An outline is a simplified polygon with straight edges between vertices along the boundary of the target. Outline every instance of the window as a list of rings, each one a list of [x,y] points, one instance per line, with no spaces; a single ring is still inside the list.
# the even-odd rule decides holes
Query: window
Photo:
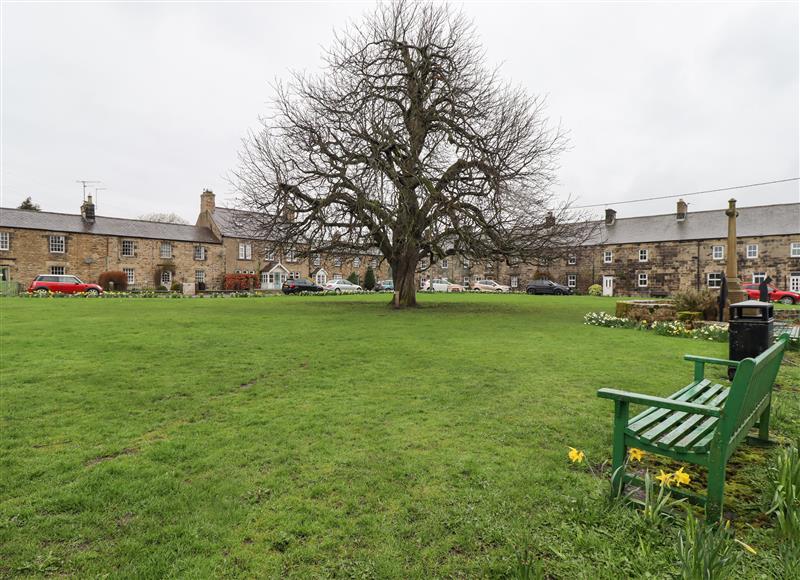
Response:
[[[340,280],[342,279],[342,275],[340,274],[334,274],[333,276],[333,280]]]
[[[123,268],[123,272],[126,274],[127,278],[127,283],[129,286],[135,284],[135,270],[132,268]]]
[[[269,250],[265,252],[265,257],[267,261],[274,261],[275,259],[275,251],[273,250]]]
[[[205,282],[205,271],[203,270],[196,270],[195,273],[195,283],[198,284],[204,284]]]
[[[376,269],[378,266],[378,259],[376,258],[372,258],[370,265],[373,269]]]
[[[646,249],[640,249],[639,252],[639,262],[647,262],[649,258],[649,251]]]
[[[357,257],[353,259],[353,265],[355,268],[359,268],[361,264],[361,258],[359,257]]]
[[[320,266],[321,262],[321,257],[319,254],[315,254],[313,260],[313,265],[316,266]]]
[[[49,251],[52,253],[65,253],[65,236],[51,235],[49,238]]]
[[[286,254],[286,258],[287,262],[297,262],[297,258],[296,251],[294,250],[288,250]]]
[[[722,284],[722,273],[717,272],[713,273],[707,273],[707,286],[710,288],[720,288]]]
[[[746,255],[747,259],[753,259],[758,258],[758,244],[748,244],[746,248]]]
[[[468,269],[470,268],[470,263],[469,259],[465,259],[467,258],[463,259],[463,268]]]
[[[722,260],[724,257],[724,246],[720,245],[716,245],[712,247],[712,258],[715,260]]]
[[[609,250],[605,250],[603,254],[603,262],[606,263],[612,263],[613,259],[613,252]]]
[[[171,286],[172,280],[172,271],[162,271],[160,278],[160,284],[168,288]]]
[[[448,259],[443,259],[441,262],[441,268],[443,269],[447,269],[449,265]]]
[[[194,260],[199,261],[203,261],[207,259],[206,247],[201,246],[194,246]]]
[[[573,265],[577,264],[577,257],[574,255],[570,255],[568,258],[568,263],[569,265]]]
[[[513,289],[514,288],[518,287],[518,277],[516,276],[512,276],[511,279],[510,285]]]
[[[288,275],[288,279],[291,280],[296,280],[300,278],[301,277],[300,272],[289,272]]]
[[[790,245],[790,257],[800,257],[800,242],[792,242]]]
[[[65,273],[65,267],[63,266],[50,266],[49,271],[50,275],[64,275]]]
[[[10,268],[6,266],[0,266],[0,282],[6,282],[10,281]]]
[[[135,244],[133,240],[122,240],[121,245],[121,257],[135,257]]]
[[[10,246],[10,236],[9,232],[0,232],[0,250],[9,250]]]
[[[638,276],[638,286],[641,287],[647,287],[648,285],[648,274],[646,273],[639,273]]]
[[[470,277],[468,276],[464,276],[463,279],[463,284],[465,287],[470,285]]]
[[[577,279],[577,275],[575,274],[568,274],[567,277],[567,286],[571,288],[575,288],[576,286]]]
[[[239,243],[239,247],[238,258],[240,260],[252,260],[252,245],[249,243]]]
[[[161,242],[160,247],[160,258],[172,258],[172,246],[171,242]]]
[[[753,284],[757,284],[761,282],[766,279],[766,274],[763,272],[754,272],[752,275],[752,282]]]

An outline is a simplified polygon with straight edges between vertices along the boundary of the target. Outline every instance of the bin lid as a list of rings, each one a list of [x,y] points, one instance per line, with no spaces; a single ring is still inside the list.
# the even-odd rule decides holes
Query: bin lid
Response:
[[[766,308],[772,306],[770,303],[756,300],[748,300],[729,305],[732,307],[753,308]]]
[[[730,305],[730,319],[733,320],[739,319],[758,320],[768,321],[772,319],[773,315],[774,307],[771,303],[754,300],[747,300]]]

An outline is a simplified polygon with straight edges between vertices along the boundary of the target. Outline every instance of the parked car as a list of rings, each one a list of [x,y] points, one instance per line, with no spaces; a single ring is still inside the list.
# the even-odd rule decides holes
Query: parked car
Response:
[[[394,285],[393,280],[384,280],[377,282],[375,288],[374,286],[374,291],[378,292],[381,291],[394,291]]]
[[[474,291],[483,292],[510,292],[510,286],[500,284],[493,280],[478,280],[471,285],[471,289]]]
[[[91,295],[100,295],[103,291],[102,287],[96,284],[85,283],[75,276],[71,275],[38,275],[31,283],[28,289],[28,293],[35,293],[41,295],[45,295],[49,293],[75,294],[80,293],[85,293]]]
[[[310,280],[305,278],[298,278],[296,279],[286,280],[282,285],[282,290],[284,294],[291,294],[303,292],[318,292],[324,289]]]
[[[769,300],[786,304],[796,304],[800,303],[800,293],[780,290],[773,286],[768,285],[768,292]],[[760,298],[759,284],[755,283],[746,283],[741,286],[747,293],[749,298],[757,300]]]
[[[425,280],[422,285],[422,290],[428,290],[432,287],[433,291],[442,292],[462,292],[465,290],[464,286],[453,283],[446,279]]]
[[[359,285],[353,283],[345,279],[336,279],[330,281],[323,286],[323,290],[330,291],[337,293],[362,292],[363,288]]]
[[[540,294],[563,295],[573,294],[572,289],[564,285],[545,279],[540,279],[528,283],[526,290],[527,294]]]

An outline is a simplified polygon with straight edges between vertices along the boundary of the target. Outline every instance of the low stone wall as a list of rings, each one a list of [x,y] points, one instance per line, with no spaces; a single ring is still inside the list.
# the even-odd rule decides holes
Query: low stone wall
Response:
[[[774,310],[774,319],[792,322],[793,321],[796,323],[800,322],[800,309],[796,310],[792,309],[793,310]]]
[[[623,317],[639,321],[643,320],[652,321],[660,321],[675,320],[677,316],[676,309],[673,303],[669,301],[649,300],[631,300],[629,301],[620,301],[616,303],[616,317]]]

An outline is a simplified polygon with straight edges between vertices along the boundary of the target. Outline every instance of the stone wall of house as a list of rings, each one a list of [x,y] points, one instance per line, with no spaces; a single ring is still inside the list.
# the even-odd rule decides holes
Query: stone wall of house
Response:
[[[51,267],[63,267],[66,274],[74,274],[86,282],[96,282],[101,272],[134,269],[134,288],[153,288],[157,286],[156,276],[165,270],[170,271],[172,282],[195,282],[197,270],[203,271],[209,288],[221,281],[223,270],[221,244],[199,244],[191,242],[118,237],[91,234],[10,228],[2,230],[10,233],[10,250],[0,251],[0,266],[8,266],[11,279],[27,286],[37,275],[51,273]],[[65,236],[64,252],[50,252],[49,236]],[[122,256],[122,240],[134,241],[134,256]],[[206,247],[205,260],[195,260],[195,248],[198,244]],[[170,244],[172,258],[161,258],[161,242]]]

